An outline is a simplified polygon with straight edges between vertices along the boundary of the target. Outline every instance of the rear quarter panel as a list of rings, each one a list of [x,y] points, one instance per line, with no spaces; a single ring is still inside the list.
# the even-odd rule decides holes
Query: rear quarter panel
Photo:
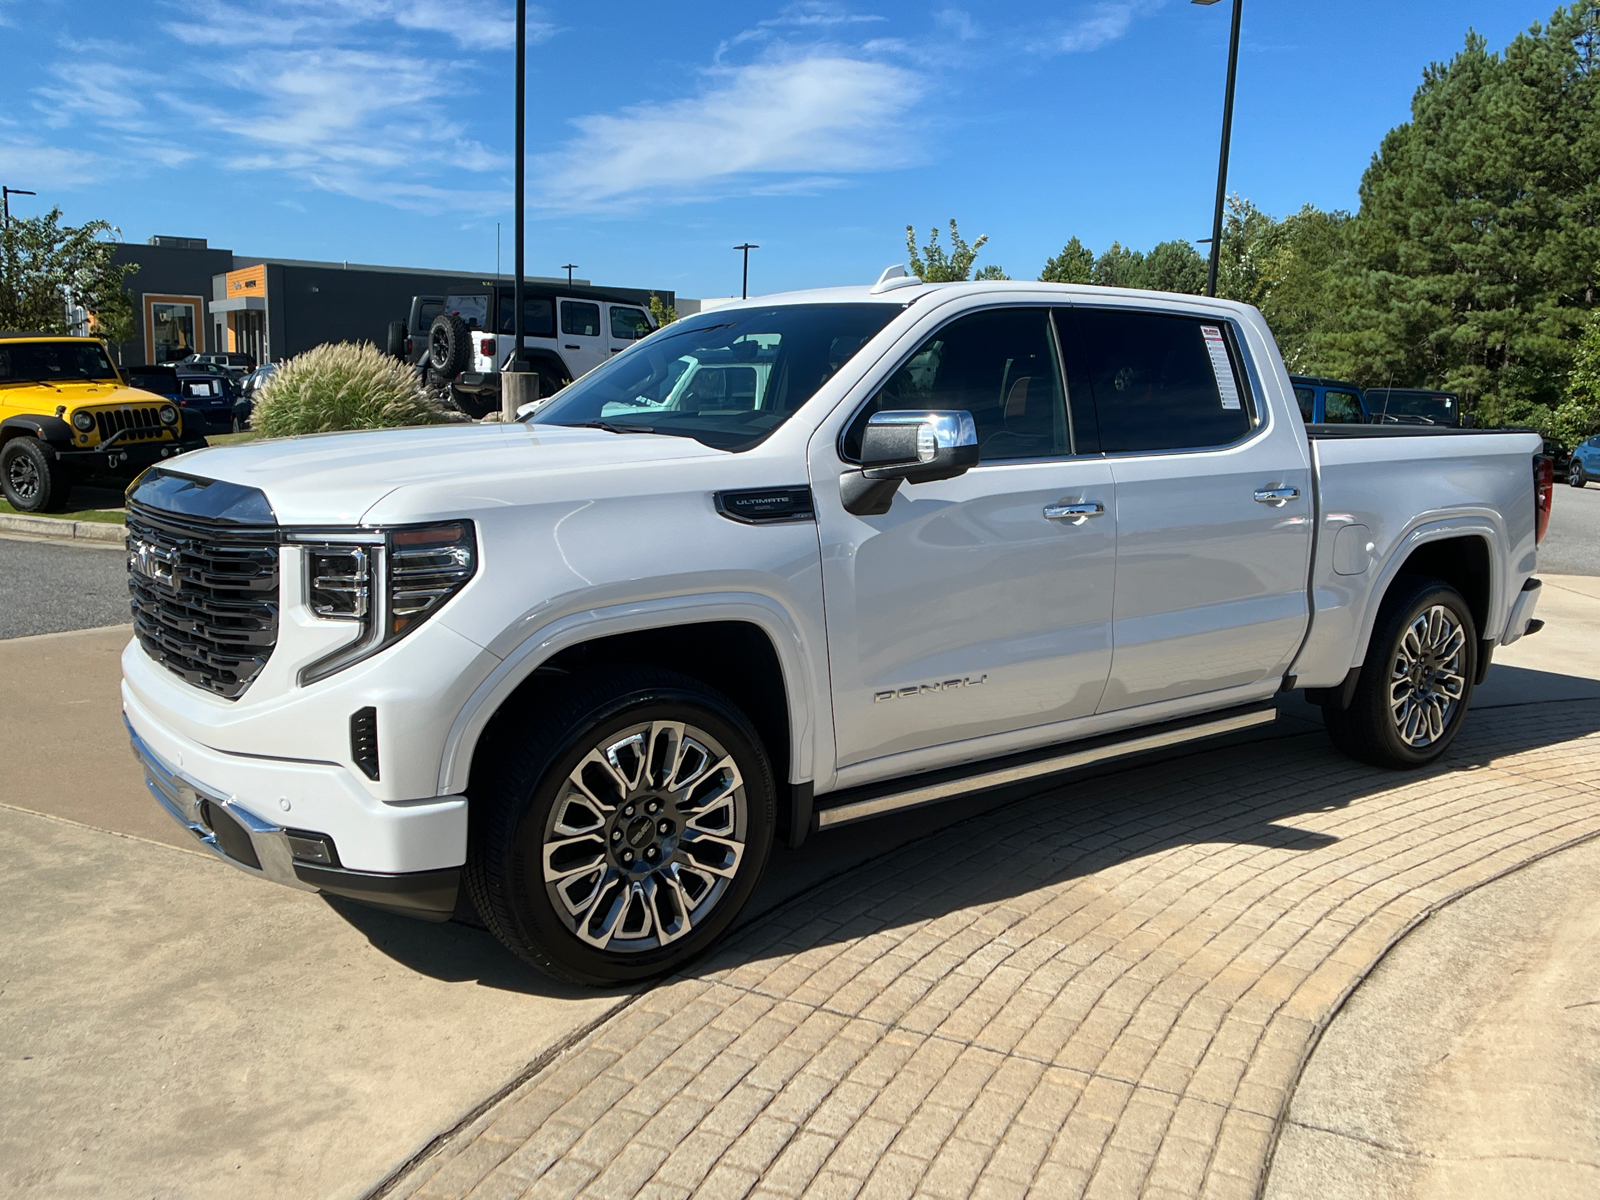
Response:
[[[1531,458],[1542,449],[1538,435],[1488,433],[1433,436],[1311,439],[1319,495],[1317,536],[1312,573],[1313,626],[1293,669],[1299,687],[1330,687],[1342,682],[1349,669],[1362,663],[1381,599],[1413,550],[1431,540],[1474,535],[1488,540],[1491,577],[1488,623],[1479,636],[1498,641],[1515,597],[1537,566]],[[1343,546],[1342,571],[1335,568],[1334,555],[1339,531],[1347,526],[1365,527]]]

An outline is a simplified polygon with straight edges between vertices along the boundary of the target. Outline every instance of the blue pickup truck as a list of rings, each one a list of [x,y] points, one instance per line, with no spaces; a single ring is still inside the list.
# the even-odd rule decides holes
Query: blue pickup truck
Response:
[[[1365,424],[1370,422],[1370,415],[1360,387],[1352,383],[1319,377],[1293,375],[1291,379],[1298,406],[1306,424]]]

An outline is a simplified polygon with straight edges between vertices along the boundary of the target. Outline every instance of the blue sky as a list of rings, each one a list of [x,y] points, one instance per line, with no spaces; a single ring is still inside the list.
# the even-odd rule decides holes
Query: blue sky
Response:
[[[567,261],[596,282],[669,288],[693,297],[737,293],[740,241],[752,240],[752,292],[870,280],[904,255],[904,225],[942,226],[954,215],[967,237],[991,236],[979,260],[1028,278],[1074,233],[1093,249],[1209,234],[1230,4],[1201,7],[1179,0],[1059,0],[1055,3],[569,3],[530,4],[528,272],[553,275]],[[505,270],[511,266],[512,5],[499,0],[0,0],[0,182],[40,192],[14,201],[19,215],[58,203],[71,222],[104,217],[135,242],[157,233],[199,237],[242,253],[480,271],[494,268],[497,221]],[[1419,0],[1331,3],[1246,0],[1230,187],[1280,216],[1302,204],[1354,208],[1360,176],[1385,130],[1403,120],[1424,66],[1455,54],[1472,26],[1496,48],[1554,9],[1554,0]]]

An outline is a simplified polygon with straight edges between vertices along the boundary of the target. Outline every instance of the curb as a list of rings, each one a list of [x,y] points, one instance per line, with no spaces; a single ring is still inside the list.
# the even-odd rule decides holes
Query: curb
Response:
[[[0,530],[61,539],[70,539],[115,544],[122,544],[128,535],[124,523],[89,522],[18,514],[0,513]]]

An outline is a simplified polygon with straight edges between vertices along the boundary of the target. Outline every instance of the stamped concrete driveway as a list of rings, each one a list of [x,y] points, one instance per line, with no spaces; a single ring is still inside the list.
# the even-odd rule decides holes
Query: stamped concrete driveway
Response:
[[[0,986],[0,1192],[29,1196],[414,1196],[855,1194],[1252,1195],[1309,1044],[1341,999],[1398,936],[1461,890],[1600,829],[1600,585],[1556,580],[1542,610],[1551,628],[1504,655],[1462,740],[1438,769],[1405,777],[1369,770],[1333,755],[1304,704],[1291,700],[1273,734],[1014,796],[991,797],[832,833],[778,859],[751,918],[718,958],[639,996],[568,992],[522,972],[480,929],[423,925],[266,886],[188,848],[143,793],[115,709],[116,660],[125,629],[0,641],[0,746],[8,766],[0,786],[0,901],[10,913]]]

